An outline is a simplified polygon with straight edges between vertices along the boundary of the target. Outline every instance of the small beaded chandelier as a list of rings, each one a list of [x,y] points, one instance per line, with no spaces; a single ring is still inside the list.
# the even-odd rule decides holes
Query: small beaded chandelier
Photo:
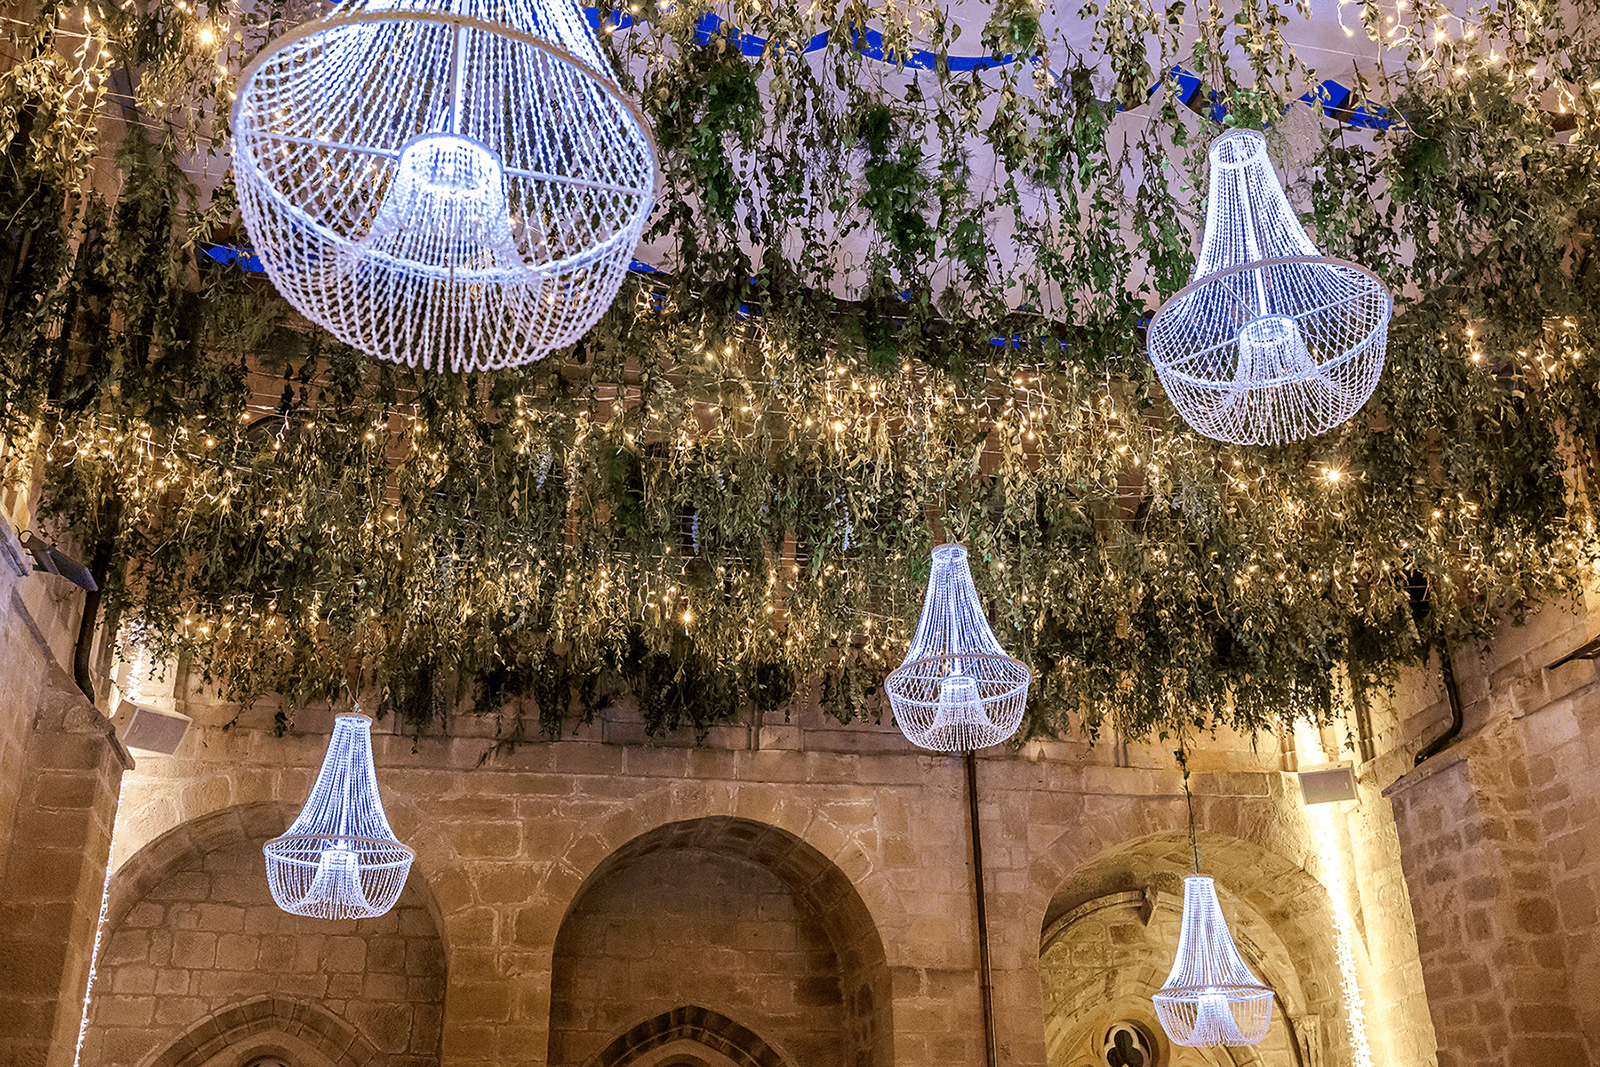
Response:
[[[1270,1023],[1273,990],[1259,982],[1242,959],[1230,935],[1211,878],[1197,874],[1186,876],[1182,924],[1177,955],[1170,973],[1161,989],[1152,998],[1163,1029],[1175,1044],[1192,1047],[1244,1046],[1256,1044],[1264,1038]]]
[[[1152,997],[1162,1028],[1176,1045],[1191,1047],[1236,1047],[1256,1044],[1264,1038],[1270,1024],[1273,990],[1257,980],[1238,952],[1222,914],[1213,879],[1199,874],[1199,851],[1185,748],[1178,752],[1189,819],[1189,836],[1196,874],[1185,876],[1185,896],[1177,955],[1165,983]]]
[[[954,544],[935,547],[928,588],[919,622],[905,660],[884,682],[897,726],[912,744],[935,751],[966,752],[996,744],[1010,737],[1020,726],[1032,673],[1027,666],[1007,655],[988,626],[969,568],[966,549]]]
[[[234,170],[243,217],[267,274],[291,304],[344,341],[374,356],[430,370],[472,371],[521,364],[576,342],[600,317],[619,290],[655,195],[654,142],[639,108],[622,96],[586,17],[573,0],[341,0],[330,12],[276,41],[243,71],[233,112]]]
[[[382,915],[394,906],[403,888],[415,853],[398,841],[385,816],[377,788],[370,734],[372,720],[359,714],[338,715],[321,769],[307,802],[285,834],[263,845],[269,886],[277,905],[289,913],[327,919],[365,918]]]
[[[1393,299],[1377,275],[1355,264],[1321,255],[1299,222],[1271,165],[1261,133],[1238,129],[1220,137],[1209,147],[1210,181],[1204,238],[1192,281],[1159,309],[1148,329],[1147,351],[1174,406],[1195,432],[1220,440],[1243,444],[1276,444],[1310,437],[1348,420],[1369,398],[1382,372]]]

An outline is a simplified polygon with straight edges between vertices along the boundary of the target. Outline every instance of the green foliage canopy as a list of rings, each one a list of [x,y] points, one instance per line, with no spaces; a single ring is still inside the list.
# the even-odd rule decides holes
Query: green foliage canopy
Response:
[[[1291,103],[1313,80],[1282,36],[1293,15],[1267,0],[1190,10],[1117,0],[1056,8],[1011,0],[992,9],[980,45],[1028,60],[974,72],[897,68],[853,51],[851,26],[878,26],[891,55],[954,53],[959,28],[938,5],[850,2],[831,10],[737,0],[717,13],[772,45],[752,60],[727,36],[694,43],[703,2],[643,6],[632,29],[608,35],[620,74],[655,124],[666,183],[651,238],[671,251],[670,273],[633,277],[607,318],[566,358],[485,376],[424,375],[366,360],[295,317],[259,278],[204,262],[195,243],[240,237],[227,180],[224,118],[234,72],[287,18],[136,0],[89,7],[90,49],[59,29],[84,10],[45,6],[15,42],[25,59],[0,76],[0,218],[5,218],[0,420],[14,483],[41,474],[44,510],[112,553],[106,608],[160,655],[182,654],[240,701],[276,690],[293,706],[359,676],[420,727],[454,685],[484,708],[531,696],[546,732],[630,688],[653,729],[706,728],[750,703],[774,711],[811,682],[840,718],[883,713],[878,687],[914,625],[934,536],[965,541],[1001,642],[1038,672],[1024,732],[1268,727],[1293,716],[1328,717],[1344,690],[1587,578],[1596,546],[1592,511],[1600,276],[1592,239],[1600,209],[1600,45],[1595,0],[1361,12],[1404,63],[1365,96],[1403,120],[1387,131],[1355,131]],[[1290,190],[1322,249],[1379,271],[1398,295],[1386,373],[1370,405],[1346,427],[1293,447],[1240,449],[1196,437],[1170,411],[1143,355],[1139,321],[1187,280],[1202,209],[1204,148],[1218,127],[1154,84],[1176,62],[1198,73],[1235,124],[1270,124],[1274,151],[1297,161]],[[103,84],[123,72],[137,109],[103,114]],[[838,44],[807,56],[794,46],[826,28]],[[94,163],[117,158],[115,195]]]

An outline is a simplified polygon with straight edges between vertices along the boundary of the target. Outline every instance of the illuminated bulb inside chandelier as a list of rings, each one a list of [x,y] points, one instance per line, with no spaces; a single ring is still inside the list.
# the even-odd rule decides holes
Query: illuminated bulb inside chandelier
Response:
[[[365,913],[370,907],[361,889],[357,854],[349,849],[335,847],[324,850],[321,854],[316,871],[302,905],[333,917],[354,917]]]
[[[340,264],[347,270],[355,270],[377,259],[405,260],[409,269],[443,279],[467,280],[472,275],[521,270],[525,260],[514,238],[501,161],[486,145],[456,134],[434,133],[414,138],[402,151],[394,177],[367,234],[355,242]]]
[[[1292,317],[1268,314],[1255,318],[1241,328],[1238,337],[1237,381],[1246,385],[1266,381],[1301,380],[1318,374],[1318,363],[1310,354],[1300,328]]]
[[[1190,1044],[1203,1047],[1227,1046],[1234,1047],[1249,1044],[1233,1016],[1228,996],[1220,990],[1207,989],[1199,992],[1196,1019]]]

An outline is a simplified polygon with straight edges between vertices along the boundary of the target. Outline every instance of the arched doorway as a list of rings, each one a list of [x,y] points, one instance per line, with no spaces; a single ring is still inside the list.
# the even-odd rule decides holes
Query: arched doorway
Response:
[[[889,1067],[893,1056],[889,974],[881,939],[864,903],[849,879],[816,849],[784,830],[742,818],[713,817],[666,824],[636,837],[602,861],[585,881],[563,918],[552,958],[550,1067],[579,1067],[616,1046],[616,1042],[684,1011],[719,1018],[759,1041],[759,1046],[726,1040],[711,1049],[728,1058],[770,1053],[787,1067]]]
[[[1261,1045],[1237,1049],[1188,1049],[1172,1045],[1161,1030],[1149,997],[1166,979],[1177,943],[1182,913],[1182,877],[1193,870],[1187,833],[1153,834],[1116,847],[1068,876],[1053,895],[1041,932],[1040,973],[1044,1002],[1048,1067],[1287,1067],[1336,1066],[1350,1061],[1349,1043],[1339,1040],[1344,1024],[1332,937],[1333,921],[1327,892],[1310,874],[1281,856],[1252,843],[1217,833],[1200,835],[1204,872],[1214,878],[1234,940],[1250,967],[1276,991],[1271,1029]]]

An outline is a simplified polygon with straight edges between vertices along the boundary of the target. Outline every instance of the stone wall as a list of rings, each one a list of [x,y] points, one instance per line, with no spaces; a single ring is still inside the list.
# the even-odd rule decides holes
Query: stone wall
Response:
[[[61,577],[32,574],[9,523],[0,517],[0,728],[0,980],[0,1064],[63,1067],[72,1064],[90,966],[121,775],[131,763],[106,722],[66,673],[84,593]]]
[[[1596,901],[1600,886],[1600,781],[1593,738],[1600,721],[1600,682],[1592,659],[1551,666],[1590,640],[1600,619],[1581,603],[1546,606],[1521,624],[1507,623],[1491,640],[1451,650],[1463,706],[1464,729],[1449,747],[1389,786],[1403,865],[1415,909],[1427,999],[1436,1026],[1440,1065],[1589,1063],[1600,1051],[1600,947]],[[1449,713],[1442,694],[1418,719],[1430,720],[1426,729],[1411,730],[1413,750],[1442,732]]]
[[[415,870],[439,905],[447,978],[440,1059],[453,1065],[623,1062],[689,1034],[745,1032],[750,1043],[793,1063],[982,1064],[983,1038],[966,798],[961,759],[916,753],[884,727],[840,728],[800,708],[788,724],[713,736],[707,745],[638,743],[621,717],[598,723],[584,737],[494,753],[468,717],[453,721],[451,738],[378,735],[375,744],[386,805],[398,834],[420,853]],[[1061,742],[980,753],[977,770],[1000,1064],[1062,1067],[1047,1049],[1047,1003],[1060,1003],[1057,966],[1041,967],[1041,945],[1062,904],[1111,866],[1132,885],[1176,886],[1187,818],[1179,776],[1161,746]],[[1310,872],[1319,863],[1294,782],[1280,771],[1278,746],[1222,737],[1195,755],[1196,811],[1216,874],[1244,915],[1240,933],[1284,988],[1298,1032],[1261,1051],[1262,1063],[1300,1064],[1294,1043],[1313,1049],[1323,1067],[1351,1062],[1328,932],[1328,899]],[[117,854],[138,857],[151,837],[216,811],[265,802],[277,805],[284,825],[309,786],[327,737],[326,712],[301,712],[288,738],[249,725],[223,732],[193,703],[198,723],[174,757],[144,759],[125,803]],[[739,946],[740,926],[806,948],[784,972]],[[773,843],[728,845],[732,827]],[[1156,956],[1169,926],[1156,926],[1147,955]],[[827,916],[837,900],[853,900],[851,916]],[[1393,1067],[1423,1067],[1427,1055],[1390,1060]],[[1150,961],[1111,966],[1136,970],[1148,986]],[[690,961],[682,971],[662,969],[661,957]]]
[[[0,844],[13,859],[44,838],[79,865],[60,917],[17,910],[47,886],[37,858],[13,865],[7,929],[54,943],[60,974],[48,1019],[0,1013],[32,1051],[13,1041],[3,1062],[69,1064],[99,899],[101,855],[113,851],[112,903],[87,1062],[208,1067],[272,1046],[313,1067],[374,1062],[622,1067],[689,1053],[714,1064],[980,1065],[984,1060],[967,801],[960,759],[917,753],[889,725],[835,724],[810,707],[716,730],[705,740],[645,738],[636,714],[622,706],[567,739],[490,752],[496,722],[457,708],[446,736],[402,737],[381,723],[375,739],[384,798],[398,833],[420,853],[403,909],[354,935],[280,916],[264,893],[259,841],[282,831],[310,788],[332,723],[328,709],[299,709],[289,735],[274,736],[270,701],[238,718],[177,675],[171,701],[197,721],[173,757],[142,753],[115,810],[120,755],[102,719],[77,697],[78,720],[39,718],[51,692],[75,693],[56,656],[70,650],[70,602],[27,579],[0,634],[0,656],[35,665],[42,688],[8,694],[20,707],[0,721],[0,752],[21,751],[29,773],[0,780]],[[1395,1067],[1433,1064],[1434,1034],[1425,997],[1445,963],[1417,952],[1410,897],[1427,844],[1401,795],[1430,779],[1406,778],[1394,794],[1399,826],[1377,792],[1405,772],[1412,751],[1443,727],[1437,687],[1420,671],[1390,701],[1371,699],[1361,718],[1322,733],[1330,752],[1349,734],[1362,800],[1337,806],[1331,846],[1314,833],[1291,773],[1297,757],[1285,738],[1207,737],[1190,754],[1206,867],[1222,887],[1241,945],[1281,991],[1283,1014],[1269,1042],[1237,1062],[1332,1067],[1351,1062],[1348,1018],[1330,934],[1335,904],[1353,916],[1355,962],[1379,1063]],[[1134,1010],[1163,977],[1185,847],[1186,806],[1168,744],[1069,739],[982,752],[977,764],[999,1065],[1086,1067],[1114,1002]],[[1506,717],[1528,772],[1511,826],[1535,825],[1550,921],[1573,942],[1559,949],[1571,1033],[1590,1027],[1579,977],[1592,936],[1587,733],[1583,663],[1527,686],[1528,665],[1545,651],[1508,644],[1505,663],[1465,666],[1470,732]],[[1148,923],[1122,915],[1095,934],[1091,983],[1055,923],[1089,902],[1150,891],[1157,903]],[[60,833],[22,816],[76,775],[97,782],[79,815],[50,805]],[[800,947],[784,962],[740,944],[740,929]],[[392,941],[412,937],[436,947],[404,951],[403,974]],[[664,972],[660,958],[712,961]],[[43,741],[53,730],[94,743]],[[47,640],[33,610],[55,619]],[[1441,913],[1426,894],[1417,915]],[[1526,895],[1531,875],[1505,884]],[[1568,642],[1571,626],[1543,642]]]

